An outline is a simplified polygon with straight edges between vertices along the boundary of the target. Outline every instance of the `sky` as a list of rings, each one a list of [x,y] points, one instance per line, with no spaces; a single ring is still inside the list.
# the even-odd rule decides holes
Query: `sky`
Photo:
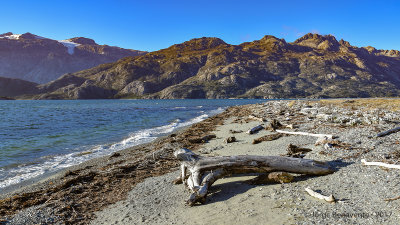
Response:
[[[218,37],[230,44],[238,44],[261,39],[265,35],[271,35],[285,39],[289,43],[307,33],[332,34],[339,40],[343,39],[358,47],[372,46],[378,49],[393,49],[400,50],[400,1],[370,1],[334,0],[336,1],[278,0],[273,1],[265,0],[228,0],[96,0],[29,0],[7,1],[0,2],[0,33],[11,32],[18,34],[29,32],[41,36],[53,39],[60,40],[76,37],[85,37],[93,39],[99,44],[104,44],[145,51],[154,51],[195,38],[204,37]]]

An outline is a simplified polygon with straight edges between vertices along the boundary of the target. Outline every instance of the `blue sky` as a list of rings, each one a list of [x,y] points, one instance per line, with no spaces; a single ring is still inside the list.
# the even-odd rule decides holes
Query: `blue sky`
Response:
[[[286,39],[289,43],[309,32],[335,35],[338,40],[343,39],[358,47],[371,45],[379,49],[393,49],[400,50],[400,1],[353,1],[349,0],[327,1],[288,0],[272,1],[245,0],[241,1],[209,0],[166,0],[162,1],[142,0],[63,0],[20,0],[18,1],[2,1],[0,7],[0,33],[11,32],[18,34],[28,32],[54,39],[60,40],[78,36],[82,36],[94,39],[98,44],[105,44],[140,50],[153,51],[157,50],[198,37],[218,37],[230,44],[237,44],[247,41],[258,40],[267,34]]]

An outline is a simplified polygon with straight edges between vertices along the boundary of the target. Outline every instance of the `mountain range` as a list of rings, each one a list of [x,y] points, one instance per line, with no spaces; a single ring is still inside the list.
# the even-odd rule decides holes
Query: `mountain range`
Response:
[[[372,47],[357,47],[344,40],[338,41],[333,35],[322,35],[309,33],[291,43],[284,40],[268,35],[259,40],[244,43],[237,45],[231,45],[218,38],[198,38],[157,51],[134,57],[125,57],[115,62],[103,64],[92,68],[73,73],[68,73],[53,81],[36,86],[38,94],[28,97],[38,99],[84,99],[107,98],[159,98],[163,99],[182,98],[293,98],[366,97],[399,96],[400,92],[400,52],[396,50],[378,50]]]
[[[77,37],[59,41],[43,37],[29,33],[19,34],[8,33],[0,34],[0,76],[4,77],[20,79],[37,83],[46,83],[56,79],[62,75],[67,73],[71,73],[90,68],[105,63],[114,62],[126,56],[136,56],[145,54],[146,52],[136,50],[124,49],[118,47],[114,47],[106,45],[98,45],[94,40],[82,37]]]

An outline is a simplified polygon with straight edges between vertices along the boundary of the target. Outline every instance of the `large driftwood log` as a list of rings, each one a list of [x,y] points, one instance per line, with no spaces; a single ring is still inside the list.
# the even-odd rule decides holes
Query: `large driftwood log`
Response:
[[[191,206],[195,204],[196,202],[205,203],[209,187],[217,180],[223,177],[240,174],[258,173],[263,174],[274,172],[285,172],[301,174],[316,175],[326,175],[334,172],[327,163],[306,159],[276,156],[253,156],[249,155],[233,156],[227,156],[205,157],[200,156],[187,149],[182,149],[175,151],[175,155],[181,162],[181,176],[173,183],[179,183],[181,182],[189,188],[192,193],[186,203]]]

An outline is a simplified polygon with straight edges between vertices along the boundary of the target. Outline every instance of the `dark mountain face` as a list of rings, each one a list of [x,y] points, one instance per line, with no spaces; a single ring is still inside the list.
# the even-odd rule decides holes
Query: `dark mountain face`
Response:
[[[0,77],[0,97],[13,97],[23,95],[31,95],[39,93],[38,91],[37,84],[35,83],[30,82],[18,79],[16,79]]]
[[[142,55],[146,53],[141,51],[125,49],[103,45],[98,45],[91,39],[80,37],[68,39],[69,40],[58,41],[41,37],[30,33],[26,33],[21,35],[15,35],[10,32],[0,35],[0,75],[12,78],[16,78],[39,83],[45,83],[57,79],[63,74],[75,72],[93,67],[105,63],[114,62],[126,56],[135,56]]]
[[[217,38],[198,38],[138,57],[128,57],[113,63],[105,64],[86,70],[66,75],[53,82],[40,86],[41,94],[35,98],[44,99],[116,98],[124,97],[139,98],[228,98],[232,97],[281,98],[287,98],[310,97],[314,98],[329,97],[357,97],[398,96],[400,91],[400,55],[398,50],[377,50],[371,47],[360,48],[352,46],[344,40],[337,41],[335,37],[330,35],[308,34],[289,44],[285,40],[270,36],[266,36],[259,40],[238,45],[230,45]]]

